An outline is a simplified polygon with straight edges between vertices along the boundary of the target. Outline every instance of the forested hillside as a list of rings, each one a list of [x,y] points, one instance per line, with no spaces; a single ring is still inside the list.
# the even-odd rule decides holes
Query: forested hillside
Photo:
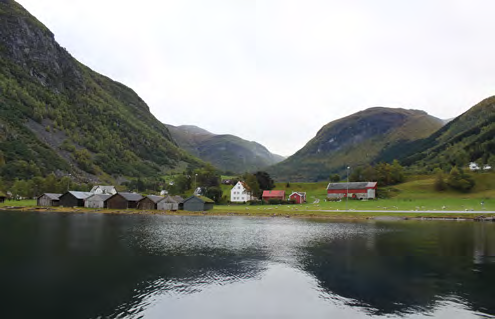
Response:
[[[200,161],[178,148],[165,125],[158,121],[150,112],[145,102],[131,89],[91,70],[77,61],[55,41],[54,36],[45,26],[13,0],[0,0],[0,175],[7,180],[44,175],[54,172],[58,174],[72,174],[82,179],[95,180],[108,174],[116,176],[149,176],[189,164],[200,165]]]
[[[283,160],[283,157],[272,153],[262,145],[256,142],[248,141],[233,135],[225,134],[217,135],[195,126],[186,125],[176,127],[168,124],[170,132],[181,148],[187,150],[190,154],[210,163],[222,171],[237,174],[256,171],[277,163]]]
[[[321,128],[317,135],[295,154],[284,161],[267,169],[270,174],[277,180],[304,181],[312,181],[327,180],[331,174],[338,173],[345,174],[347,166],[358,167],[383,161],[383,153],[390,149],[394,149],[405,143],[428,137],[443,125],[442,121],[418,110],[395,109],[380,107],[374,107],[332,122]],[[399,153],[389,153],[393,156],[400,157]]]
[[[404,145],[400,148],[404,149],[402,161],[404,165],[412,166],[413,169],[431,171],[437,167],[447,171],[454,166],[463,167],[467,166],[469,162],[477,162],[481,168],[488,163],[493,168],[495,168],[495,97],[491,97],[482,101],[463,114],[456,118],[432,135],[427,138]]]

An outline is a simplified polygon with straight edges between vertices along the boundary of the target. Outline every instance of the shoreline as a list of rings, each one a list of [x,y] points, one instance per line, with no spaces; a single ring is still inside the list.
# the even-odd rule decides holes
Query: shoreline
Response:
[[[242,211],[214,211],[216,210],[192,212],[194,211],[171,211],[124,209],[116,210],[103,208],[97,209],[78,207],[69,208],[65,207],[14,206],[1,206],[0,211],[36,212],[57,213],[70,213],[79,214],[83,213],[104,214],[147,215],[178,216],[200,216],[253,217],[276,218],[324,219],[333,220],[347,220],[351,221],[362,220],[428,220],[454,220],[458,221],[462,220],[479,221],[495,221],[495,211],[402,211],[358,210],[307,210],[303,212],[286,211],[276,212]]]

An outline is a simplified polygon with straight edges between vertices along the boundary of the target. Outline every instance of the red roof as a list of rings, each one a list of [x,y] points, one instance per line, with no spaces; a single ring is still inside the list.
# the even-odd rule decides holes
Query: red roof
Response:
[[[285,191],[283,190],[267,190],[263,191],[263,197],[285,197]]]

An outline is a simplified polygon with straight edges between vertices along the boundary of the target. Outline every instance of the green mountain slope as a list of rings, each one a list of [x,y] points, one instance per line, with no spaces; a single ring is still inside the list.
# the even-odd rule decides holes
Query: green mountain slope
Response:
[[[263,146],[258,143],[247,141],[236,136],[230,135],[216,135],[198,127],[194,126],[177,126],[167,125],[174,139],[176,140],[180,147],[188,151],[192,155],[212,164],[219,169],[226,172],[241,173],[248,171],[256,171],[277,163],[283,160],[282,156],[276,155],[271,153]]]
[[[131,89],[91,70],[78,62],[64,49],[57,44],[52,33],[41,23],[13,0],[0,0],[0,173],[5,179],[24,178],[56,172],[63,174],[70,173],[84,179],[90,180],[108,174],[119,176],[148,176],[172,169],[186,163],[198,164],[199,161],[177,147],[167,128],[152,115],[144,101]]]
[[[327,180],[330,174],[344,172],[347,166],[354,167],[376,162],[382,160],[383,151],[409,141],[417,140],[428,136],[437,130],[443,125],[442,121],[429,115],[423,111],[375,107],[354,114],[327,124],[317,133],[316,137],[311,140],[298,152],[284,161],[269,168],[268,171],[276,180],[305,181]]]
[[[442,128],[427,138],[403,145],[407,151],[403,152],[402,162],[406,165],[413,165],[419,167],[440,167],[447,168],[456,165],[460,167],[466,166],[470,162],[478,162],[481,164],[490,164],[495,168],[495,96],[486,99],[474,106],[466,112],[448,123]]]

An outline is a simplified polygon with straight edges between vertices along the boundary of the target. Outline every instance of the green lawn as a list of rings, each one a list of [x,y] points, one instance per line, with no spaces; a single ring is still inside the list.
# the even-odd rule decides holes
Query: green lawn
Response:
[[[11,206],[19,207],[32,206],[36,206],[37,202],[38,201],[34,200],[28,199],[30,200],[7,200],[3,203],[0,203],[0,207]]]

